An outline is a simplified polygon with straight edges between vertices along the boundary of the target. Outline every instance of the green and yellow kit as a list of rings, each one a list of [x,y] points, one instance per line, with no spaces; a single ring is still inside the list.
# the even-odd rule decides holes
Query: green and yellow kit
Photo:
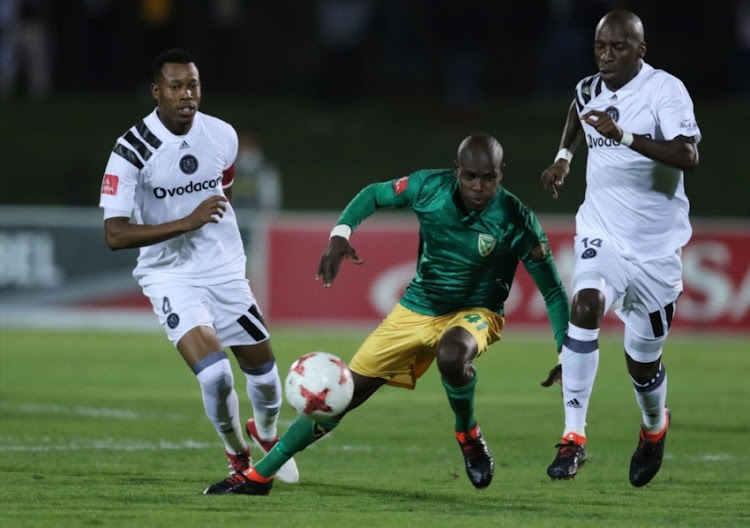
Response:
[[[466,212],[460,203],[455,173],[451,170],[421,170],[402,178],[368,185],[345,208],[337,221],[354,229],[379,208],[410,208],[419,220],[420,244],[416,274],[407,287],[399,304],[413,312],[438,319],[456,312],[468,312],[462,316],[471,322],[471,309],[485,309],[499,316],[488,337],[480,340],[480,352],[498,338],[504,322],[504,308],[519,262],[526,268],[543,296],[558,349],[562,346],[569,315],[569,302],[547,243],[547,238],[534,214],[514,195],[501,186],[486,208],[480,212]],[[398,369],[384,372],[381,364],[387,357],[366,361],[373,368],[362,368],[361,374],[397,378]],[[539,253],[532,259],[532,250],[541,244],[548,250],[541,257]],[[382,349],[386,340],[381,337],[377,346],[363,345],[368,350]],[[403,320],[402,311],[397,310],[391,316]],[[362,359],[355,356],[354,367],[363,365]],[[418,377],[423,372],[414,372],[413,362],[410,377]],[[432,348],[431,341],[422,343]],[[382,336],[382,329],[375,332]]]

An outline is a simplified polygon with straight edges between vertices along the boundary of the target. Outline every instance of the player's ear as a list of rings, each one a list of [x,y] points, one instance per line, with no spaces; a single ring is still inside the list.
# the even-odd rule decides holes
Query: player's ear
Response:
[[[158,100],[159,91],[158,84],[152,82],[150,86],[151,90],[151,94],[154,99]]]
[[[645,42],[641,42],[638,46],[637,50],[637,54],[638,58],[642,59],[645,57],[646,53],[646,44]]]

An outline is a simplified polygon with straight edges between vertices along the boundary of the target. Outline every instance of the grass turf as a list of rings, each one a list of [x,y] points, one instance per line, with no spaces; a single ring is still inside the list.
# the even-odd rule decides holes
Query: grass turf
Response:
[[[558,388],[544,389],[538,385],[555,359],[550,342],[509,336],[478,360],[477,416],[496,461],[495,479],[489,488],[478,492],[469,484],[452,431],[453,420],[434,366],[413,391],[385,387],[335,431],[297,456],[302,481],[295,485],[276,483],[270,497],[201,496],[204,486],[225,476],[226,461],[220,442],[205,418],[196,381],[162,334],[1,330],[0,337],[0,524],[13,527],[80,526],[213,526],[239,523],[258,526],[458,526],[737,526],[750,524],[750,457],[748,453],[750,398],[748,340],[671,336],[664,356],[669,376],[669,404],[673,412],[664,465],[650,485],[638,490],[628,483],[628,462],[637,442],[639,414],[625,368],[619,339],[602,338],[600,367],[589,412],[588,463],[574,481],[552,482],[544,474],[562,429],[562,409]],[[281,372],[297,357],[310,350],[325,350],[349,359],[365,333],[278,330],[272,337]],[[240,371],[234,371],[245,419],[250,412]],[[286,405],[282,413],[282,430],[294,416]]]

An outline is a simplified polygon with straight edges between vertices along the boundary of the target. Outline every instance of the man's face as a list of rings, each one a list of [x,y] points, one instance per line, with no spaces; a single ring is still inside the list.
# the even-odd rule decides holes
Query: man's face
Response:
[[[459,193],[463,203],[468,210],[478,212],[484,210],[495,195],[498,189],[501,178],[501,173],[498,167],[494,166],[487,158],[476,162],[470,161],[464,165],[459,164],[456,169],[456,173]]]
[[[641,58],[645,55],[645,44],[637,41],[629,33],[627,24],[604,23],[597,27],[595,38],[595,59],[602,78],[609,90],[616,90],[623,86],[637,75]]]
[[[192,124],[194,116],[198,109],[201,97],[200,79],[197,67],[192,63],[164,63],[158,82],[151,85],[152,95],[158,102],[159,116],[167,128],[178,135],[187,132]]]

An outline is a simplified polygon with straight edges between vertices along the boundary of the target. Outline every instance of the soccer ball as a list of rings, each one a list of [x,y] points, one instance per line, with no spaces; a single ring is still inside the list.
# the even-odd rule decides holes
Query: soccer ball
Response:
[[[292,364],[288,372],[285,382],[285,393],[288,402],[297,413],[303,416],[314,419],[323,419],[336,416],[343,412],[351,401],[354,388],[354,384],[351,372],[343,361],[335,355],[324,352],[312,352],[301,357]]]

